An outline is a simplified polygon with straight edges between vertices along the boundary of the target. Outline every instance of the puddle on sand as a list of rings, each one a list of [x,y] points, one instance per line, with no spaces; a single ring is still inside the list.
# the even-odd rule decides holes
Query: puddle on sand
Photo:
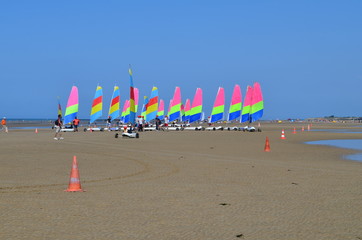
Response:
[[[362,139],[337,139],[335,140],[324,140],[316,141],[306,142],[306,144],[321,145],[327,145],[342,148],[352,149],[362,151]],[[356,153],[358,154],[347,155],[343,157],[350,160],[361,161],[362,161],[362,153]]]

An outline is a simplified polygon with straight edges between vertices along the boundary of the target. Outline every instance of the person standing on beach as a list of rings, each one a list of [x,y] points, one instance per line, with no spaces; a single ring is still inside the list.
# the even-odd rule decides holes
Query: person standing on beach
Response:
[[[107,123],[108,131],[110,131],[112,119],[110,115],[107,120]]]
[[[143,131],[144,119],[144,117],[143,116],[139,116],[138,121],[138,131]]]
[[[8,130],[6,121],[6,117],[3,117],[2,122],[1,120],[2,128],[6,133],[8,133]]]
[[[75,119],[73,121],[74,131],[77,132],[78,132],[78,128],[80,120],[79,119],[78,120],[76,116]]]
[[[61,119],[61,115],[59,113],[57,120],[55,122],[55,130],[56,128],[54,139],[57,140],[63,139],[61,131],[63,123]]]
[[[155,121],[156,127],[157,132],[159,129],[161,124],[161,120],[159,118],[157,114]]]
[[[167,130],[168,130],[169,120],[168,116],[166,115],[164,118],[164,125]]]

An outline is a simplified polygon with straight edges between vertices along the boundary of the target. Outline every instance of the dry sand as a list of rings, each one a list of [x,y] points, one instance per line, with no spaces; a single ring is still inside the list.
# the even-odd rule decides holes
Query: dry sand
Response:
[[[362,239],[362,162],[341,159],[343,155],[355,151],[325,146],[303,144],[303,142],[323,139],[362,138],[362,134],[315,132],[300,132],[302,124],[265,124],[261,133],[254,133],[230,131],[179,132],[144,132],[139,139],[114,138],[115,132],[93,132],[63,133],[65,140],[53,141],[54,131],[40,128],[37,134],[32,130],[12,130],[7,134],[0,132],[0,213],[1,217],[0,239],[113,239],[190,240],[253,239],[257,240],[310,239]],[[77,156],[82,187],[87,192],[75,193],[66,192],[73,155]],[[345,127],[349,125],[328,124],[322,125],[314,124],[313,128]],[[270,138],[271,152],[263,152],[266,136]],[[286,140],[280,140],[281,128],[285,128]],[[298,134],[291,134],[292,126],[297,126]]]

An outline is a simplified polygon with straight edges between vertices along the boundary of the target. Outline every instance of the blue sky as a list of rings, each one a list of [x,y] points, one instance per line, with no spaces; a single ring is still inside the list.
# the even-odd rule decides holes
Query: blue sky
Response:
[[[135,86],[139,88],[141,97],[150,94],[153,85],[158,86],[160,96],[167,103],[172,96],[175,86],[180,86],[183,99],[192,98],[197,87],[203,88],[205,114],[209,116],[218,87],[224,86],[228,110],[233,85],[240,84],[244,98],[246,87],[256,81],[260,83],[263,91],[265,108],[263,119],[275,119],[320,117],[332,115],[341,116],[362,116],[361,98],[362,82],[362,1],[244,1],[240,0],[220,1],[52,1],[10,1],[0,0],[0,78],[1,82],[0,115],[10,118],[54,118],[57,113],[57,96],[59,96],[64,109],[72,84],[78,85],[80,97],[79,118],[89,117],[92,100],[98,83],[104,88],[104,118],[107,113],[114,84],[120,85],[122,106],[129,93],[128,65],[132,64]]]

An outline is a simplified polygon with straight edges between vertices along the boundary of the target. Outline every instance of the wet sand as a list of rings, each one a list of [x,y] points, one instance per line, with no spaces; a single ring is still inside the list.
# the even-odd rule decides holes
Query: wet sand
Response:
[[[1,212],[0,239],[152,239],[163,240],[178,239],[183,240],[204,239],[289,239],[362,239],[362,162],[341,159],[343,155],[357,152],[356,151],[325,146],[302,144],[307,141],[334,139],[362,139],[362,134],[350,133],[308,132],[305,124],[300,123],[286,124],[270,124],[262,124],[263,131],[252,133],[236,131],[210,131],[142,132],[139,139],[114,138],[115,132],[91,132],[63,133],[64,140],[57,141],[53,139],[54,133],[52,129],[39,129],[37,134],[32,130],[11,130],[8,134],[0,132],[0,206]],[[82,187],[86,192],[75,193],[63,192],[67,189],[73,155],[77,156]],[[357,124],[314,124],[312,128],[351,128]],[[266,136],[270,139],[271,152],[263,152]],[[280,140],[282,128],[285,129],[286,140]],[[298,129],[297,134],[291,134],[294,126]],[[305,132],[300,131],[305,126]]]

